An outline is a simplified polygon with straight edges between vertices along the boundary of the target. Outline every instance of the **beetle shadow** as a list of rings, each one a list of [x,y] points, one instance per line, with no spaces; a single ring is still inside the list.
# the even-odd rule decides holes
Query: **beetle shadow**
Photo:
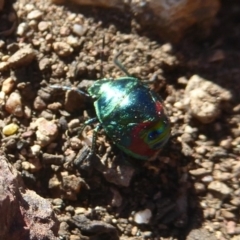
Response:
[[[110,183],[104,177],[107,171],[111,171],[110,169],[106,169],[101,162],[101,158],[96,156],[91,159],[91,167],[86,171],[80,171],[82,176],[86,181],[88,185],[88,189],[79,195],[79,202],[87,201],[92,207],[101,206],[108,206],[109,214],[116,215],[121,219],[126,219],[133,218],[133,213],[147,209],[150,209],[152,213],[151,221],[147,224],[137,224],[132,221],[131,224],[136,227],[142,232],[151,231],[154,237],[176,237],[179,239],[185,239],[189,232],[193,229],[201,227],[203,217],[202,210],[199,204],[199,200],[194,188],[194,181],[182,171],[193,158],[184,156],[181,152],[181,146],[174,137],[163,150],[159,159],[149,163],[139,160],[130,158],[121,153],[119,149],[112,148],[115,156],[111,168],[128,169],[134,169],[135,173],[130,185],[126,187],[121,186]],[[113,201],[121,202],[120,206],[112,206]],[[169,159],[167,164],[165,159]]]
[[[168,66],[164,66],[163,73],[168,84],[173,86],[174,89],[178,91],[184,91],[185,85],[178,82],[178,79],[183,76],[187,81],[194,75],[198,75],[202,78],[206,79],[223,88],[229,91],[233,96],[231,100],[221,104],[221,114],[214,122],[207,124],[203,124],[196,120],[191,119],[189,123],[190,126],[198,128],[200,134],[205,135],[209,140],[213,141],[216,146],[219,146],[220,141],[229,137],[234,138],[232,131],[233,128],[237,128],[237,123],[235,122],[230,123],[230,119],[236,114],[233,109],[240,103],[240,87],[239,83],[240,73],[238,65],[240,61],[240,35],[238,30],[240,26],[240,14],[239,3],[235,0],[231,0],[229,5],[229,1],[222,1],[222,6],[216,18],[217,21],[210,34],[207,39],[203,40],[189,39],[185,38],[177,45],[173,45],[173,54],[177,57],[179,64],[173,69]]]

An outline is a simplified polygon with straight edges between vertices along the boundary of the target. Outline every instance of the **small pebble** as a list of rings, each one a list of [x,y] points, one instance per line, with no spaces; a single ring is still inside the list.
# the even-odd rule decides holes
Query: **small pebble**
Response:
[[[116,207],[120,207],[122,204],[122,197],[119,191],[116,189],[112,187],[111,189],[110,189],[113,194],[112,203],[111,201],[112,206]]]
[[[19,128],[17,124],[13,123],[7,125],[3,128],[2,132],[3,130],[3,134],[7,136],[12,135],[16,133],[18,129]]]
[[[56,124],[54,122],[50,121],[47,120],[43,118],[38,118],[36,122],[36,125],[38,129],[36,132],[37,140],[40,146],[45,146],[52,142],[56,137],[58,133],[58,129]]]
[[[181,77],[177,79],[178,83],[184,85],[185,85],[189,82],[188,81],[186,77]]]
[[[84,35],[86,30],[85,27],[81,26],[83,25],[78,24],[74,24],[72,29],[75,34],[79,36],[83,36]]]
[[[7,78],[7,79],[3,81],[2,88],[2,92],[3,92],[7,94],[9,94],[13,89],[15,85],[15,80],[12,78],[11,77]]]
[[[71,36],[68,36],[67,39],[67,43],[74,48],[79,46],[79,39],[75,37]]]
[[[39,155],[41,148],[41,146],[39,145],[32,145],[34,146],[30,146],[32,147],[30,148],[33,155],[37,156],[38,155]]]
[[[235,214],[234,214],[231,212],[224,209],[222,209],[221,212],[221,214],[224,218],[229,220],[230,219],[234,219],[235,218]]]
[[[80,122],[79,119],[72,119],[68,124],[68,128],[72,130],[75,128],[80,126]]]
[[[15,68],[26,66],[30,64],[34,59],[36,55],[35,54],[34,50],[28,46],[27,46],[23,48],[22,48],[15,53],[8,59],[8,64],[9,62],[10,67]]]
[[[73,150],[79,150],[81,147],[82,146],[81,141],[79,138],[75,137],[74,137],[70,139],[70,145]]]
[[[205,183],[208,183],[213,181],[213,177],[211,175],[207,175],[207,176],[202,177],[201,181]]]
[[[204,192],[205,192],[206,189],[204,184],[196,182],[194,185],[194,189],[196,190],[196,193],[200,194]]]
[[[204,168],[200,168],[196,169],[190,170],[190,174],[192,174],[194,176],[201,176],[206,175],[210,173],[211,173],[211,171]]]
[[[230,139],[225,139],[220,142],[220,146],[226,149],[230,149],[232,146],[232,139],[228,138]]]
[[[41,169],[41,165],[39,159],[35,159],[37,160],[33,162],[23,161],[22,164],[22,169],[23,169],[30,172],[35,172],[40,170]]]
[[[0,91],[0,106],[4,105],[5,103],[6,94],[4,92]]]
[[[185,133],[191,134],[197,131],[195,130],[197,129],[190,127],[192,126],[186,125],[186,126],[184,130]]]
[[[162,51],[166,53],[170,53],[171,52],[173,47],[172,46],[170,43],[165,43],[167,44],[163,44],[161,47]]]
[[[131,229],[131,234],[134,236],[136,236],[138,232],[138,227],[137,226],[133,226],[132,231]]]
[[[8,62],[0,62],[0,72],[3,72],[8,70],[10,66]]]
[[[198,154],[203,155],[207,152],[207,150],[205,146],[198,146],[200,147],[196,147],[196,149],[195,149]]]
[[[68,239],[73,240],[81,240],[82,238],[80,236],[76,235],[70,235],[70,238]]]
[[[85,214],[87,211],[87,209],[82,207],[76,207],[75,210],[75,214],[77,215],[81,214]]]
[[[228,172],[223,172],[219,170],[215,170],[213,173],[213,176],[215,180],[224,181],[230,180],[232,178],[232,174]]]
[[[23,22],[19,24],[17,30],[17,35],[22,36],[24,35],[28,27],[28,24],[24,22]]]
[[[9,55],[5,55],[3,56],[2,57],[2,61],[4,62],[8,61],[9,57]]]
[[[69,175],[62,173],[62,188],[68,190],[65,193],[64,198],[70,200],[76,200],[79,193],[81,189],[82,181],[83,180],[79,177],[74,175]]]
[[[41,11],[37,10],[32,10],[34,11],[29,12],[27,16],[28,19],[31,20],[35,20],[40,18],[44,15],[43,14]]]
[[[232,221],[228,221],[226,225],[226,227],[227,233],[231,235],[235,233],[236,226],[236,222]]]
[[[47,105],[47,108],[51,110],[55,110],[54,111],[58,110],[62,108],[62,104],[59,102],[54,102],[52,103]]]
[[[40,21],[42,22],[39,22],[38,26],[38,30],[42,32],[46,31],[49,27],[49,22],[44,21]]]
[[[23,115],[23,111],[22,100],[20,94],[16,92],[12,92],[6,102],[5,107],[6,111],[9,113],[14,115],[18,117],[22,117]]]
[[[60,198],[55,198],[54,200],[53,198],[52,204],[55,206],[63,206],[64,204],[63,200]]]
[[[185,108],[182,102],[175,102],[174,104],[174,108],[175,107],[180,110],[183,110]]]
[[[5,45],[5,41],[1,40],[0,41],[0,49],[4,47]]]
[[[40,60],[39,63],[39,69],[42,71],[47,69],[51,67],[50,66],[51,62],[49,58],[44,58]]]
[[[44,99],[41,99],[38,95],[35,99],[33,104],[34,108],[34,109],[38,110],[42,110],[46,108],[47,105],[46,104],[43,100]]]
[[[238,197],[234,197],[230,202],[231,204],[235,206],[240,207],[240,199]]]
[[[135,213],[134,217],[134,221],[138,224],[147,224],[149,223],[152,216],[152,213],[150,209],[146,209],[142,211],[140,211]]]
[[[49,189],[59,188],[61,186],[61,182],[58,180],[57,176],[54,175],[53,177],[49,179],[48,186]]]
[[[216,192],[222,195],[223,198],[226,197],[231,194],[232,190],[232,189],[227,186],[226,184],[219,181],[213,181],[208,185],[208,189],[211,191]]]
[[[64,57],[69,56],[73,51],[73,49],[68,43],[64,42],[54,42],[53,45],[52,44],[54,50],[59,56]]]

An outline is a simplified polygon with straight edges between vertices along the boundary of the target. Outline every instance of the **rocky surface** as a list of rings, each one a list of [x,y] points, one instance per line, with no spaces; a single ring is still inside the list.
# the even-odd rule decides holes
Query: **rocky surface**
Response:
[[[7,239],[22,240],[27,239],[41,239],[58,240],[57,235],[59,224],[53,212],[50,202],[38,195],[33,191],[26,189],[21,178],[5,157],[1,156],[0,161],[0,210],[1,214],[0,219],[0,239]]]
[[[164,41],[150,31],[140,32],[135,17],[131,12],[108,8],[76,7],[76,5],[56,5],[47,0],[18,0],[14,4],[19,23],[15,34],[0,36],[0,107],[1,150],[8,160],[18,171],[28,189],[35,190],[43,199],[49,199],[60,224],[57,238],[64,239],[218,239],[238,239],[240,235],[239,211],[240,141],[239,48],[239,22],[240,8],[237,0],[221,0],[222,7],[215,19],[212,32],[205,40],[197,40],[183,39],[176,46]],[[87,160],[92,140],[94,125],[88,126],[78,138],[78,132],[85,120],[96,115],[91,99],[76,91],[76,87],[84,91],[96,80],[102,78],[116,78],[125,74],[113,64],[113,58],[119,50],[123,51],[120,60],[130,73],[141,80],[156,79],[149,87],[160,94],[164,100],[171,123],[172,134],[169,141],[156,160],[148,162],[141,161],[128,157],[109,141],[102,129],[97,136],[96,154]],[[22,215],[18,213],[16,220],[22,223]],[[49,220],[45,227],[52,227],[53,223]],[[42,200],[51,214],[50,205]],[[0,29],[13,25],[2,25],[0,20]],[[201,1],[210,5],[216,1]],[[27,190],[22,194],[26,194],[31,190]],[[33,193],[34,199],[39,197]],[[22,190],[14,189],[15,193]],[[18,230],[25,231],[25,227]]]
[[[175,42],[179,42],[191,28],[195,28],[195,35],[197,33],[198,37],[203,37],[208,35],[215,20],[215,17],[220,7],[220,3],[219,0],[214,0],[210,1],[206,0],[197,0],[193,1],[189,0],[172,1],[162,0],[134,0],[130,1],[120,0],[71,0],[70,2],[80,6],[85,6],[119,9],[123,11],[129,11],[132,15],[133,24],[137,25],[137,28],[142,29],[144,32],[147,28],[148,33],[155,34],[159,37],[168,41]],[[52,0],[53,3],[60,4],[69,4],[69,1],[63,0]]]

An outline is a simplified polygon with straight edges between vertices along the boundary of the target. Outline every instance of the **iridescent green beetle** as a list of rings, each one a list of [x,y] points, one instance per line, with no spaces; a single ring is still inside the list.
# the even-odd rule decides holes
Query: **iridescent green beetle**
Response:
[[[100,122],[94,130],[91,154],[95,152],[96,136],[98,130],[102,127],[105,131],[108,137],[124,152],[132,157],[145,160],[155,158],[161,149],[168,140],[170,135],[170,123],[165,111],[162,100],[158,94],[152,91],[142,82],[138,79],[131,76],[118,60],[118,56],[122,53],[120,52],[114,59],[115,64],[128,76],[126,77],[121,77],[114,80],[106,79],[97,80],[88,90],[88,94],[95,100],[94,105],[97,117],[89,120],[84,123],[82,130],[88,125],[96,122]]]

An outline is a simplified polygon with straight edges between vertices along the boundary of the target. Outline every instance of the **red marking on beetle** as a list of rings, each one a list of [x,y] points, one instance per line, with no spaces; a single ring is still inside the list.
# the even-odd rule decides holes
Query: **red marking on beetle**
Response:
[[[155,103],[157,113],[159,116],[162,115],[163,106],[161,102],[157,101],[156,104]]]
[[[128,147],[129,150],[140,155],[148,157],[152,157],[157,151],[150,148],[148,144],[140,137],[140,132],[145,129],[150,127],[152,125],[156,123],[154,122],[143,122],[145,123],[140,123],[136,126],[133,128],[131,136],[131,143]]]

